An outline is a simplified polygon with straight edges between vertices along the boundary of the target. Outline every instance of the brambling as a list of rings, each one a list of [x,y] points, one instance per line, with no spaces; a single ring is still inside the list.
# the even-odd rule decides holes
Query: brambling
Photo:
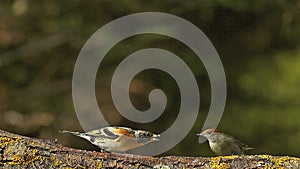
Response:
[[[221,131],[214,129],[208,129],[196,135],[200,136],[205,137],[208,141],[211,149],[215,154],[220,156],[229,155],[242,155],[244,151],[254,149],[243,143],[231,136],[221,132]]]
[[[60,132],[65,133],[69,133],[79,137],[81,137],[87,140],[93,144],[99,147],[100,149],[111,152],[124,152],[128,150],[142,146],[155,141],[159,141],[159,139],[160,135],[151,133],[151,132],[140,130],[134,130],[130,128],[124,127],[106,127],[98,129],[97,129],[84,133],[68,131],[64,130]]]

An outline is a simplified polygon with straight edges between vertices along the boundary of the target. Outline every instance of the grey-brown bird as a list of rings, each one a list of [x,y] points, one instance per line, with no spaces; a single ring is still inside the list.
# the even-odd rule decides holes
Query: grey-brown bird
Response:
[[[205,137],[208,141],[211,149],[215,154],[219,156],[232,155],[242,155],[244,151],[254,149],[236,139],[235,138],[220,131],[215,129],[208,129],[198,134],[197,135],[201,137]]]

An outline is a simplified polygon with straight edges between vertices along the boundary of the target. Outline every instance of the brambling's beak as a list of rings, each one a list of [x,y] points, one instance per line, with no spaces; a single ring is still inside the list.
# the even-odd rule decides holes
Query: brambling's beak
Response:
[[[159,134],[153,134],[153,140],[156,141],[161,141],[159,140],[160,136]]]

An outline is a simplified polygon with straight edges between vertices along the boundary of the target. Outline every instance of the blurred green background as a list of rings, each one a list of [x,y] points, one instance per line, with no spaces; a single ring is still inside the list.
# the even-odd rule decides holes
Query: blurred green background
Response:
[[[170,13],[183,18],[194,24],[204,32],[214,45],[219,54],[224,66],[228,86],[226,107],[218,128],[255,148],[250,154],[265,154],[299,156],[300,152],[300,33],[300,0],[235,0],[163,1],[149,1],[145,0],[137,1],[101,1],[91,0],[87,1],[71,0],[64,1],[42,0],[38,1],[28,0],[0,1],[0,128],[9,131],[28,136],[46,139],[58,139],[59,143],[72,147],[91,150],[100,150],[83,140],[57,132],[62,129],[82,131],[73,107],[71,88],[73,68],[80,50],[86,41],[94,32],[107,23],[122,16],[138,12],[144,12],[149,11]],[[135,107],[141,110],[149,109],[148,94],[152,89],[157,88],[164,90],[168,98],[167,106],[163,115],[152,123],[144,124],[138,124],[127,120],[119,114],[113,104],[110,92],[110,83],[113,72],[122,59],[133,52],[144,48],[155,47],[168,50],[180,56],[191,68],[197,80],[201,96],[201,103],[198,118],[192,129],[179,145],[161,155],[202,156],[210,156],[214,155],[209,149],[207,143],[198,144],[196,133],[200,132],[210,105],[210,85],[207,73],[202,63],[190,49],[180,42],[168,37],[157,35],[140,35],[126,39],[115,46],[104,59],[99,68],[96,83],[96,93],[99,106],[105,117],[110,124],[144,129],[159,133],[167,129],[175,119],[179,109],[180,94],[174,80],[167,74],[158,70],[149,70],[139,73],[132,82],[130,90],[131,101]]]

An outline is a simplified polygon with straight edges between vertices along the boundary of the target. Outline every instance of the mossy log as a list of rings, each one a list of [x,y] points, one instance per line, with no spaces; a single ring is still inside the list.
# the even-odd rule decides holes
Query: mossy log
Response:
[[[1,150],[0,157],[0,168],[165,168],[163,169],[172,168],[234,168],[238,169],[245,168],[300,168],[300,159],[295,157],[262,155],[238,156],[202,157],[180,157],[176,156],[160,157],[143,156],[131,154],[110,153],[104,152],[97,152],[75,149],[62,146],[54,141],[31,138],[14,134],[0,130],[0,146]]]

